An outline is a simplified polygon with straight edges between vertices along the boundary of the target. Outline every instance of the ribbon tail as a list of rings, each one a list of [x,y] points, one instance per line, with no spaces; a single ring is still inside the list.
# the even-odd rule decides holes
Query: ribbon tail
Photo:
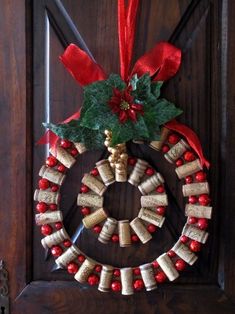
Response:
[[[97,63],[93,61],[87,53],[75,45],[71,43],[66,49],[64,53],[60,57],[60,59],[66,68],[75,79],[81,86],[84,86],[100,80],[106,80],[107,76],[103,69]]]
[[[43,136],[38,140],[36,144],[38,145],[42,145],[49,144],[50,147],[55,148],[59,139],[60,139],[59,136],[58,136],[53,132],[51,130],[47,130]]]
[[[179,133],[186,138],[189,144],[197,154],[198,155],[202,166],[204,166],[205,165],[208,170],[210,166],[210,164],[206,159],[203,154],[202,147],[199,139],[195,132],[191,129],[185,125],[175,120],[173,120],[171,121],[166,123],[165,126],[166,127],[171,130],[175,131]]]

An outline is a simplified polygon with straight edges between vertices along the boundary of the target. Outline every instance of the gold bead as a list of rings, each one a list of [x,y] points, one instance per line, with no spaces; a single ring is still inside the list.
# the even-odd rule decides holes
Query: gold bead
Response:
[[[106,140],[105,139],[104,145],[107,147],[109,147],[111,143],[110,141]]]
[[[108,147],[107,150],[111,153],[113,149],[112,147]]]
[[[119,170],[124,169],[124,164],[120,163],[116,163],[116,169],[117,169]]]
[[[115,168],[115,163],[111,163],[110,161],[110,166],[113,168]]]
[[[106,130],[105,129],[104,134],[107,136],[111,136],[112,133],[110,132],[112,131]]]
[[[128,154],[124,153],[123,152],[120,156],[121,159],[123,160],[127,160],[128,158]]]

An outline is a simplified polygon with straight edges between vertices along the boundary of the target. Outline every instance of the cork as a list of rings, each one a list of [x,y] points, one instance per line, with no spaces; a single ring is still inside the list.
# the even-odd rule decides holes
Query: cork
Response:
[[[35,220],[37,225],[41,225],[53,223],[64,220],[63,219],[63,216],[61,211],[57,210],[58,211],[48,211],[44,213],[36,214],[35,216]]]
[[[168,162],[172,163],[182,156],[185,151],[190,148],[188,144],[182,139],[178,142],[178,143],[171,147],[171,148],[164,156],[167,160]]]
[[[210,219],[211,219],[212,213],[212,207],[208,206],[204,206],[193,204],[186,204],[185,211],[185,215],[189,217],[203,218]]]
[[[162,127],[161,132],[160,140],[156,141],[154,141],[150,142],[149,146],[154,149],[158,151],[160,151],[164,142],[165,142],[170,131],[170,130],[164,127]]]
[[[186,184],[182,186],[183,196],[186,197],[193,195],[208,194],[209,194],[209,186],[208,182],[201,182],[203,183],[198,183]]]
[[[198,257],[184,244],[180,242],[180,240],[176,242],[176,243],[172,249],[177,255],[187,263],[190,265],[193,265],[196,261]]]
[[[131,221],[130,224],[131,227],[136,234],[139,238],[142,243],[144,244],[151,240],[152,239],[152,235],[149,232],[145,226],[137,216],[136,218]]]
[[[83,143],[79,143],[75,142],[74,145],[77,150],[79,153],[80,154],[81,154],[87,151],[87,149]]]
[[[102,292],[108,292],[110,290],[111,284],[113,273],[113,267],[108,265],[103,265],[100,277],[100,281],[99,283],[98,290]]]
[[[129,220],[120,220],[122,221],[118,221],[118,225],[119,239],[120,247],[129,247],[131,244],[131,238],[130,227]]]
[[[66,150],[59,146],[58,146],[54,149],[50,148],[50,153],[60,161],[65,167],[70,168],[73,166],[76,161],[76,159],[66,151]]]
[[[115,178],[116,182],[126,182],[127,180],[127,167],[122,168],[124,169],[119,169],[115,168]]]
[[[195,240],[201,243],[206,243],[209,233],[196,227],[188,224],[186,224],[183,229],[182,231],[182,235],[184,235],[190,238],[190,239]]]
[[[78,194],[77,201],[77,205],[79,206],[96,207],[94,208],[99,207],[97,208],[103,207],[103,203],[104,199],[101,196],[89,193],[80,193],[82,194]]]
[[[80,250],[74,245],[73,245],[67,249],[64,253],[55,260],[56,264],[61,268],[64,268],[80,254],[81,254]]]
[[[194,161],[183,164],[183,165],[176,168],[175,169],[176,172],[179,179],[181,179],[193,174],[203,169],[203,168],[199,159],[194,160]]]
[[[124,268],[120,269],[121,280],[122,288],[122,295],[132,295],[134,293],[133,286],[133,273],[132,268]]]
[[[67,233],[64,228],[61,229],[53,233],[52,234],[45,237],[41,240],[41,243],[45,249],[50,248],[54,245],[56,245],[62,242],[66,239],[69,239],[69,237]]]
[[[110,165],[109,160],[108,162],[107,158],[96,163],[96,166],[101,177],[105,185],[108,186],[113,183],[115,182],[115,178]]]
[[[149,291],[156,289],[157,287],[156,281],[154,275],[153,268],[151,264],[152,263],[148,263],[148,264],[141,265],[140,268],[141,274],[146,290]]]
[[[107,218],[107,214],[103,208],[100,208],[98,209],[92,213],[84,217],[82,221],[85,227],[85,228],[89,229],[93,227],[101,222]]]
[[[106,221],[103,226],[98,238],[98,240],[104,244],[108,243],[108,242],[112,236],[116,228],[117,224],[118,223],[116,219],[108,217]]]
[[[146,180],[141,183],[138,187],[142,195],[145,195],[151,192],[158,186],[164,183],[164,180],[160,173],[155,173],[155,174]]]
[[[42,190],[36,189],[34,195],[34,200],[39,202],[43,202],[47,204],[58,204],[59,202],[59,192],[53,192],[45,190]]]
[[[168,205],[167,195],[165,194],[155,194],[151,195],[147,195],[141,196],[141,206],[143,207],[147,207],[149,208],[159,206],[164,206]]]
[[[145,208],[141,208],[138,215],[139,218],[156,226],[160,228],[161,228],[165,220],[165,217],[162,216],[155,213],[153,210]]]
[[[89,174],[84,174],[84,177],[82,179],[82,183],[89,187],[92,191],[101,196],[102,196],[107,189],[107,187],[100,181],[93,176]]]
[[[170,281],[174,281],[175,279],[179,277],[179,274],[174,265],[170,257],[165,253],[163,254],[157,258],[157,261],[159,265]]]
[[[60,185],[64,182],[65,176],[64,174],[57,171],[52,168],[46,167],[44,164],[39,171],[39,176],[40,176],[56,184]]]
[[[95,267],[96,263],[92,260],[88,259],[85,259],[85,260],[80,267],[78,271],[75,275],[74,277],[75,279],[76,280],[81,283],[85,283]]]
[[[128,182],[133,185],[136,186],[138,186],[141,180],[145,173],[146,167],[147,169],[148,163],[146,161],[139,159],[137,159],[137,161],[130,175]]]

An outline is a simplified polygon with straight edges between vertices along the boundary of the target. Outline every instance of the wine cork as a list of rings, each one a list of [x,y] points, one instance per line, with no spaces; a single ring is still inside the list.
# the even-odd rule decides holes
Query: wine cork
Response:
[[[155,194],[151,195],[147,195],[141,196],[141,206],[143,207],[147,207],[149,208],[159,206],[164,206],[168,205],[167,195],[165,194]]]
[[[122,169],[119,169],[115,168],[115,178],[116,182],[126,182],[127,180],[127,169],[126,167]]]
[[[81,254],[80,250],[74,245],[73,245],[67,249],[64,253],[55,260],[56,264],[61,268],[64,268],[80,254]]]
[[[194,195],[207,194],[209,194],[209,186],[208,182],[203,182],[201,183],[196,183],[186,184],[182,186],[183,196],[186,197]]]
[[[176,242],[176,243],[172,249],[177,255],[187,263],[190,265],[193,265],[196,261],[198,257],[184,244],[180,241],[180,240]]]
[[[54,149],[50,148],[50,153],[65,166],[65,167],[70,168],[73,166],[76,161],[76,159],[66,151],[66,150],[59,146],[58,146]]]
[[[156,281],[154,275],[153,268],[150,262],[146,264],[140,266],[141,275],[146,289],[148,291],[150,291],[156,289],[157,287]]]
[[[112,169],[108,160],[106,159],[105,159],[96,163],[97,168],[101,178],[106,186],[108,186],[113,183],[115,182],[114,173],[113,175]]]
[[[155,173],[155,174],[146,180],[141,183],[138,187],[142,195],[145,195],[153,191],[155,188],[165,182],[164,181],[164,180],[160,173]]]
[[[81,283],[85,283],[95,267],[96,263],[92,260],[88,259],[85,259],[85,260],[80,267],[78,271],[75,275],[74,277],[75,279],[76,280]]]
[[[151,240],[152,239],[152,235],[149,232],[145,226],[137,216],[136,218],[131,221],[130,224],[131,227],[139,238],[142,243],[144,244]]]
[[[178,143],[171,147],[171,148],[164,156],[167,160],[168,162],[172,163],[182,156],[185,151],[190,148],[188,144],[182,139],[178,142]]]
[[[202,218],[211,219],[212,213],[212,207],[208,206],[204,206],[192,204],[186,204],[185,211],[185,215],[189,217],[190,217]]]
[[[134,293],[133,286],[133,273],[132,268],[123,268],[121,269],[120,270],[121,279],[122,289],[122,294],[125,295],[132,295]]]
[[[103,226],[98,238],[98,240],[104,244],[108,243],[108,242],[112,236],[118,223],[116,219],[108,217],[106,221]]]
[[[179,274],[174,265],[170,257],[165,253],[163,254],[157,258],[157,261],[159,265],[170,281],[174,281],[175,279],[179,277]]]
[[[58,204],[59,200],[59,192],[53,192],[45,190],[42,190],[36,189],[34,195],[34,200],[39,202],[43,202],[47,204]]]
[[[41,225],[53,223],[64,220],[63,219],[63,215],[61,211],[57,210],[58,211],[48,211],[44,213],[36,214],[35,216],[35,220],[37,225]]]
[[[103,208],[100,208],[98,209],[92,213],[84,217],[82,221],[85,227],[85,228],[89,229],[93,227],[101,222],[107,218],[107,214]]]
[[[51,248],[54,245],[56,245],[64,241],[65,239],[69,239],[69,237],[67,233],[64,228],[61,229],[53,233],[52,234],[45,237],[41,240],[41,243],[45,249],[47,248]]]
[[[193,174],[198,171],[202,170],[203,168],[199,159],[197,159],[191,162],[186,163],[181,166],[177,167],[175,170],[179,179],[181,179]]]
[[[130,227],[129,220],[122,220],[118,222],[119,239],[120,247],[127,247],[131,245],[131,238]]]
[[[146,167],[147,169],[148,163],[146,161],[139,159],[137,159],[137,161],[130,175],[128,182],[133,185],[136,186],[138,186],[141,180],[145,173]]]
[[[82,194],[78,194],[77,200],[77,204],[78,206],[97,207],[102,207],[103,205],[103,197],[101,197],[101,196],[89,193],[80,193]]]
[[[107,187],[100,181],[93,176],[89,174],[84,174],[84,177],[82,179],[82,183],[89,187],[91,190],[101,196],[102,196],[107,189]]]
[[[152,210],[145,208],[141,208],[138,215],[139,218],[156,226],[160,228],[161,228],[165,220],[165,217],[162,216],[157,214]]]
[[[99,283],[98,290],[104,292],[108,292],[110,290],[111,284],[113,273],[113,267],[108,265],[103,265],[100,277],[100,281]]]
[[[44,164],[39,171],[39,176],[40,176],[56,184],[60,185],[64,182],[65,176],[64,174],[60,172],[55,170],[52,168],[46,167]]]
[[[160,151],[164,142],[165,142],[170,131],[170,130],[164,127],[162,127],[161,132],[160,140],[156,141],[154,141],[150,142],[149,146],[154,149],[158,151]]]
[[[79,153],[80,154],[81,154],[87,151],[87,149],[83,143],[79,143],[75,142],[74,145],[77,150]]]
[[[188,237],[193,240],[195,240],[199,242],[204,244],[207,240],[209,233],[196,227],[188,224],[186,224],[183,229],[182,231],[182,235],[184,235]]]

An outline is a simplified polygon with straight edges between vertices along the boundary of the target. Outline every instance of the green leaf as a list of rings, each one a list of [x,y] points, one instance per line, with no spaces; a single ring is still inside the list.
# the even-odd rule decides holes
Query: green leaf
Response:
[[[156,121],[159,126],[160,126],[173,119],[177,116],[181,114],[183,111],[175,106],[175,105],[167,100],[162,98],[158,100],[155,106],[156,114]]]
[[[151,96],[151,79],[148,73],[147,73],[142,76],[136,81],[135,80],[136,86],[136,91],[135,89],[132,93],[134,97],[140,101],[140,102],[145,100],[149,97]]]
[[[161,89],[162,86],[164,82],[163,81],[159,81],[157,82],[152,82],[151,85],[151,91],[154,96],[158,99],[160,97]]]
[[[126,85],[126,84],[121,78],[118,74],[111,74],[106,82],[106,84],[113,88],[114,87],[120,90],[121,90],[125,89]]]

